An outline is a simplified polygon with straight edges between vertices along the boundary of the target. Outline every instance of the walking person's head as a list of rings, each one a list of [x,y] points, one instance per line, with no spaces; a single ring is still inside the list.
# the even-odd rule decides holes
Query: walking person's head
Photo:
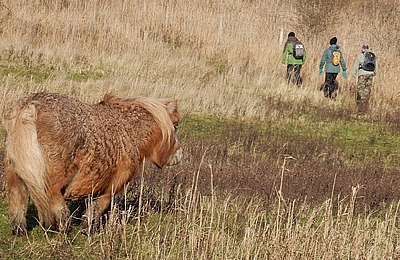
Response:
[[[337,39],[338,38],[334,37],[330,39],[330,45],[332,45],[337,44]]]
[[[369,46],[367,44],[363,44],[361,48],[361,52],[363,53],[369,49]]]
[[[293,32],[289,32],[288,37],[295,37],[295,33]]]

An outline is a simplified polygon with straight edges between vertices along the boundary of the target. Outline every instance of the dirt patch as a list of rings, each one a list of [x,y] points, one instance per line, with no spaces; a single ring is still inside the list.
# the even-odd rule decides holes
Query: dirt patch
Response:
[[[252,131],[244,133],[241,127],[230,126],[225,129],[226,134],[218,140],[211,136],[195,137],[186,134],[181,139],[185,152],[185,159],[180,165],[160,170],[147,161],[144,176],[147,185],[159,190],[171,191],[178,187],[185,189],[191,188],[195,183],[199,192],[206,196],[211,194],[213,189],[228,192],[233,195],[250,196],[258,196],[267,200],[277,199],[279,189],[285,200],[308,201],[312,203],[319,203],[328,199],[341,200],[350,198],[354,189],[358,186],[357,200],[359,210],[367,208],[372,210],[379,209],[380,206],[400,199],[400,176],[396,171],[391,172],[384,168],[382,162],[374,161],[360,168],[346,166],[343,160],[329,143],[305,143],[295,137],[290,138],[284,148],[273,136],[261,139],[266,143],[259,143],[255,150],[255,142],[260,139],[259,133]],[[0,151],[0,194],[5,195],[5,181],[3,163],[3,151]],[[132,181],[137,183],[142,175],[138,173]],[[322,151],[332,151],[321,156]]]

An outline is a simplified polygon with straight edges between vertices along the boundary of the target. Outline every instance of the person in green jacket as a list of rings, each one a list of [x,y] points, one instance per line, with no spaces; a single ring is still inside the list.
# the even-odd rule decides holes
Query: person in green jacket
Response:
[[[331,99],[335,98],[336,94],[337,86],[336,78],[340,71],[340,66],[342,69],[342,76],[347,79],[347,69],[345,61],[342,53],[340,49],[339,45],[337,45],[337,39],[338,38],[334,37],[330,39],[330,44],[329,48],[325,49],[322,55],[319,66],[319,75],[322,75],[324,66],[325,66],[325,79],[323,87],[324,92],[324,96]]]
[[[289,32],[287,41],[285,44],[282,55],[282,64],[287,64],[286,77],[288,84],[292,81],[292,75],[294,74],[296,84],[299,88],[302,84],[301,69],[306,59],[306,53],[303,45],[296,37],[294,32]]]

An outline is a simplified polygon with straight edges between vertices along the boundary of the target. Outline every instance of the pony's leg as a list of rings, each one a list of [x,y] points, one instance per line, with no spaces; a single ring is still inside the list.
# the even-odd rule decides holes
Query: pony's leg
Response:
[[[124,186],[131,178],[134,172],[131,166],[131,161],[127,158],[123,158],[119,161],[117,161],[116,166],[117,170],[113,173],[108,185],[103,194],[91,203],[89,205],[84,215],[81,226],[85,234],[90,234],[90,229],[95,229],[98,227],[102,214],[110,207],[111,201],[113,196],[117,194],[122,190]]]
[[[27,234],[26,214],[28,201],[29,197],[27,189],[25,185],[22,181],[17,175],[11,165],[5,162],[5,169],[7,177],[7,193],[9,204],[9,216],[12,233],[19,236]]]
[[[90,202],[83,216],[81,227],[83,233],[90,234],[92,230],[94,230],[98,229],[100,223],[100,219],[102,215],[110,205],[112,196],[111,193],[107,193],[103,195]]]
[[[56,223],[53,223],[56,227],[61,233],[66,233],[69,231],[70,225],[70,212],[68,207],[61,193],[57,192],[56,194],[52,194],[51,206],[51,210],[54,217],[54,222]]]
[[[89,201],[88,206],[82,218],[81,228],[83,233],[90,234],[92,230],[94,231],[98,229],[100,224],[100,220],[105,211],[110,207],[113,197],[119,193],[122,189],[129,178],[129,175],[119,178],[119,182],[113,182],[111,181],[109,185],[102,195],[93,200],[90,197]]]
[[[71,219],[70,211],[66,203],[63,195],[62,190],[68,181],[65,174],[62,166],[51,165],[49,173],[49,189],[50,195],[49,199],[50,201],[49,206],[51,218],[51,223],[53,228],[55,228],[62,233],[68,233],[70,226],[70,217]]]

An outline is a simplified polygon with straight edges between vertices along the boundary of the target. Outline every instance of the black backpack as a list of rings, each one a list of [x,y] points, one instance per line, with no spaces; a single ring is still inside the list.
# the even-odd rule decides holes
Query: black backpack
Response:
[[[303,44],[299,41],[296,41],[292,43],[293,45],[293,57],[296,59],[303,59],[304,53],[304,48]]]
[[[363,70],[368,71],[375,71],[376,65],[376,57],[374,53],[372,52],[365,52],[364,55],[364,61],[361,67]]]

